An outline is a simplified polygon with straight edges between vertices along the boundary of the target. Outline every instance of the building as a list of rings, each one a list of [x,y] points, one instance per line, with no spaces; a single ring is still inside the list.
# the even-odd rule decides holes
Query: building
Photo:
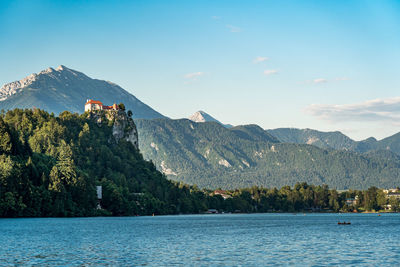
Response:
[[[396,199],[400,199],[400,190],[397,188],[393,189],[386,189],[382,191],[386,194],[387,199],[388,198],[392,198],[392,197]]]
[[[358,200],[358,196],[355,196],[355,198],[347,198],[346,201],[346,205],[350,206],[354,206],[357,205]]]
[[[382,191],[386,194],[393,193],[398,193],[399,191],[399,189],[397,188],[393,188],[391,189],[385,189]]]
[[[89,99],[88,99],[85,105],[85,112],[89,111],[102,110],[117,110],[120,108],[115,103],[111,106],[106,106],[100,101]]]
[[[398,192],[392,192],[387,194],[387,198],[391,199],[389,198],[394,198],[400,200],[400,193]]]
[[[96,186],[97,199],[98,198],[100,201],[102,198],[102,186]]]
[[[225,200],[229,198],[231,198],[231,194],[230,196],[227,191],[223,190],[216,190],[212,193],[216,196],[216,195],[220,195]]]

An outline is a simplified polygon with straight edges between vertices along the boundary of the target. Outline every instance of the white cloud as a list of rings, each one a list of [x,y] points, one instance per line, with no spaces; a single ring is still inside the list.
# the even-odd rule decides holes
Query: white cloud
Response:
[[[235,33],[241,32],[241,28],[231,25],[226,25],[227,28],[230,29],[230,32]]]
[[[204,75],[204,72],[192,72],[194,73],[189,73],[184,76],[186,79],[190,79],[195,80],[199,77]]]
[[[279,73],[278,72],[278,70],[264,70],[263,74],[264,72],[264,75],[271,75]]]
[[[369,100],[362,103],[337,105],[327,104],[313,104],[306,107],[305,111],[310,114],[320,119],[332,122],[341,122],[350,121],[357,122],[376,121],[381,122],[383,121],[391,123],[393,125],[399,125],[400,119],[400,97],[394,97],[390,98]]]
[[[312,80],[308,80],[303,82],[299,82],[299,84],[321,84],[331,82],[342,81],[346,81],[351,80],[347,77],[337,77],[339,78],[331,79],[319,78]]]
[[[329,81],[327,79],[321,78],[317,78],[319,79],[314,79],[312,82],[315,84],[327,83]]]
[[[267,57],[262,57],[261,56],[257,57],[256,59],[254,59],[253,63],[255,64],[267,61],[268,60],[270,59]]]
[[[339,77],[334,80],[336,81],[346,81],[350,79],[347,77]]]

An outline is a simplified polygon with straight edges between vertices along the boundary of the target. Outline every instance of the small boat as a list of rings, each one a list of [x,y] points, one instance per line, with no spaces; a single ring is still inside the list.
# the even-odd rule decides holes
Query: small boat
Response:
[[[338,225],[349,225],[352,223],[350,222],[338,222]]]

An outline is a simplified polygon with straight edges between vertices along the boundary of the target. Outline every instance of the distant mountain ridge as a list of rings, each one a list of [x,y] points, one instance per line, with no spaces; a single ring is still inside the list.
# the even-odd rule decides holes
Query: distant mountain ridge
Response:
[[[78,71],[70,69],[62,65],[55,69],[49,68],[38,73],[32,74],[21,80],[3,85],[0,90],[0,109],[9,110],[16,108],[39,108],[57,114],[66,110],[73,112],[84,113],[84,104],[87,99],[97,99],[108,105],[123,102],[127,108],[133,111],[133,118],[145,118],[149,119],[166,117],[142,102],[134,96],[119,86],[111,82],[101,80],[93,79]]]
[[[389,150],[399,155],[400,155],[400,133],[390,136],[379,141],[372,137],[361,141],[355,141],[338,131],[332,132],[325,132],[309,129],[285,128],[279,128],[266,131],[268,132],[282,142],[301,144],[310,144],[324,149],[347,150],[362,153],[378,150]]]
[[[312,145],[287,143],[281,143],[268,132],[255,125],[238,126],[228,129],[215,122],[196,123],[188,120],[155,119],[157,120],[136,120],[139,137],[139,147],[145,158],[153,161],[157,167],[171,179],[208,188],[223,188],[228,189],[250,187],[255,185],[268,187],[277,186],[292,185],[300,181],[318,185],[325,184],[337,189],[365,189],[371,186],[386,187],[398,186],[400,182],[400,158],[395,154],[389,151],[373,151],[363,154],[351,151],[328,149],[322,149]]]
[[[342,133],[338,131],[332,132],[324,132],[311,129],[283,128],[276,128],[278,129],[265,130],[272,135],[279,139],[281,142],[290,143],[305,144],[314,145],[318,147],[326,149],[330,148],[335,149],[344,150],[354,146],[356,142]]]

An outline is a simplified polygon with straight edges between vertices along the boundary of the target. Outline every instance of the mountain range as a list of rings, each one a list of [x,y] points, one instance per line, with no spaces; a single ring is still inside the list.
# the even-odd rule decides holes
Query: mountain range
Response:
[[[84,74],[61,65],[55,69],[51,68],[29,76],[23,80],[4,85],[0,91],[0,109],[27,108],[37,107],[57,114],[65,110],[82,113],[86,99],[108,100],[115,102],[123,102],[128,110],[132,109],[139,135],[139,146],[145,158],[154,162],[158,169],[163,171],[170,179],[209,188],[230,188],[249,187],[254,185],[278,187],[304,181],[313,184],[325,184],[338,189],[364,189],[370,186],[393,187],[400,185],[400,133],[379,141],[372,137],[362,141],[356,141],[339,132],[322,132],[310,129],[281,128],[270,130],[265,130],[256,125],[233,126],[224,124],[203,111],[196,112],[190,119],[171,120],[156,111],[119,86],[110,82],[90,78]]]
[[[360,141],[356,141],[338,131],[326,132],[310,129],[284,128],[278,128],[276,129],[267,129],[266,131],[283,143],[307,144],[316,146],[324,149],[345,150],[363,153],[378,150],[389,150],[399,155],[400,155],[400,133],[398,133],[378,141],[373,137]],[[199,111],[188,118],[195,122],[216,122],[228,128],[234,127],[231,125],[224,124],[205,112],[203,111]]]
[[[150,159],[171,179],[208,188],[222,188],[227,189],[249,187],[255,185],[268,187],[275,186],[293,185],[297,182],[302,181],[313,184],[326,184],[337,189],[346,189],[351,188],[364,189],[373,185],[381,187],[394,187],[400,184],[400,157],[391,151],[373,151],[363,154],[351,151],[327,149],[305,144],[283,143],[263,129],[255,125],[238,126],[228,129],[215,122],[196,123],[189,120],[177,120],[165,119],[145,120],[139,119],[136,123],[139,134],[139,146],[145,158]]]
[[[268,132],[277,138],[282,142],[313,145],[324,149],[347,150],[362,153],[378,150],[389,150],[399,155],[400,155],[400,133],[388,137],[378,141],[373,137],[360,141],[355,141],[338,131],[332,132],[325,132],[309,129],[281,128],[277,128],[279,129],[267,130]]]
[[[87,99],[94,99],[102,101],[110,101],[104,104],[112,105],[110,104],[123,102],[128,110],[133,110],[133,118],[145,118],[149,119],[156,118],[163,118],[164,116],[139,100],[133,95],[114,83],[97,79],[93,79],[78,71],[60,65],[57,69],[49,68],[38,73],[31,74],[22,80],[3,85],[0,90],[0,109],[9,110],[16,108],[38,108],[58,114],[63,111],[68,110],[72,112],[83,113],[84,109],[84,105]]]

